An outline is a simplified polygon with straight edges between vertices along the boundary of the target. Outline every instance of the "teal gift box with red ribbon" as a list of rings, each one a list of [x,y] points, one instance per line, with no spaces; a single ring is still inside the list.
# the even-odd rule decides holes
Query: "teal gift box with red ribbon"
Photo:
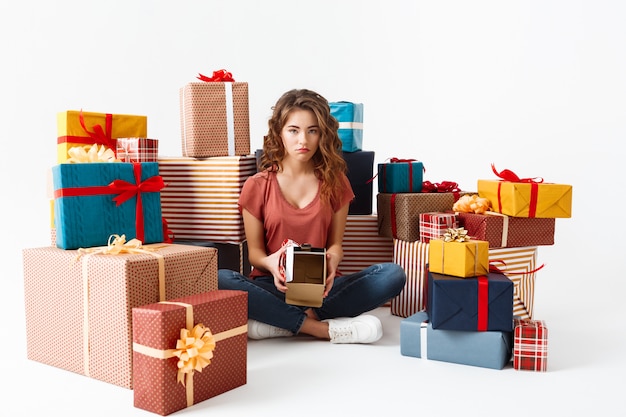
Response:
[[[157,162],[138,163],[95,162],[93,163],[64,163],[52,167],[52,175],[54,191],[54,220],[56,231],[56,246],[62,249],[73,249],[106,246],[109,238],[112,234],[125,235],[127,240],[137,239],[146,244],[163,242],[164,238],[160,191],[165,185],[159,174]]]
[[[378,191],[381,193],[418,193],[422,191],[423,179],[423,163],[412,159],[407,159],[391,158],[389,163],[384,163],[378,164]]]
[[[433,328],[438,329],[466,331],[502,331],[511,332],[513,328],[513,306],[514,284],[506,275],[500,272],[490,272],[484,275],[470,278],[462,278],[449,275],[434,273],[429,270],[428,275],[426,310]]]

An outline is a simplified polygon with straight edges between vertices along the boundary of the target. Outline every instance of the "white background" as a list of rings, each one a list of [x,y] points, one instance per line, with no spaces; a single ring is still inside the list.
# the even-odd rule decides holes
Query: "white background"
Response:
[[[547,264],[538,274],[535,292],[535,317],[546,320],[551,330],[551,344],[552,386],[566,393],[554,401],[575,411],[615,410],[624,385],[624,353],[626,333],[622,307],[625,273],[623,228],[623,141],[626,131],[626,3],[615,0],[512,1],[324,0],[305,2],[284,0],[174,1],[107,0],[103,1],[1,1],[0,6],[0,177],[2,181],[2,280],[0,373],[9,391],[1,390],[0,415],[15,416],[55,410],[37,399],[46,388],[76,401],[64,413],[85,414],[81,398],[96,396],[106,404],[106,394],[69,395],[59,382],[71,377],[26,360],[21,248],[50,245],[47,172],[56,161],[56,113],[71,109],[148,116],[148,136],[159,140],[160,155],[181,155],[178,89],[196,77],[225,67],[237,81],[249,82],[251,150],[260,148],[271,107],[284,90],[309,87],[332,101],[344,100],[364,103],[364,150],[375,151],[377,164],[390,157],[415,158],[424,162],[427,181],[457,181],[464,190],[474,191],[479,178],[495,179],[489,165],[512,170],[522,177],[542,177],[548,182],[572,184],[574,191],[572,218],[556,220],[556,245],[539,249],[539,262]],[[512,399],[533,408],[533,382],[521,385],[507,373],[511,398],[501,402],[510,410]],[[387,403],[413,407],[416,399],[393,398]],[[120,408],[133,413],[131,401]],[[18,394],[31,397],[25,401],[16,400]],[[77,376],[80,385],[87,378]]]

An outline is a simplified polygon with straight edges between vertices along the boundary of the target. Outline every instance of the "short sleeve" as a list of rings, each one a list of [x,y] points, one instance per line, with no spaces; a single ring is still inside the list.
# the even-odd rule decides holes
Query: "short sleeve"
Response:
[[[268,180],[267,175],[263,175],[263,173],[258,173],[248,178],[244,183],[238,201],[238,208],[241,214],[244,208],[256,218],[262,221],[265,206],[264,201]]]
[[[354,193],[348,178],[345,174],[342,174],[342,191],[333,202],[333,212],[335,212],[351,202],[355,197]]]

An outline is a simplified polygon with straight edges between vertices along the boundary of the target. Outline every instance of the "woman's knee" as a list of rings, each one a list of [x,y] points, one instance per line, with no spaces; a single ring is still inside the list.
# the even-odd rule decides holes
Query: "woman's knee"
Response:
[[[406,273],[402,267],[398,264],[394,263],[385,264],[387,279],[392,283],[394,287],[400,290],[403,288],[406,282]]]

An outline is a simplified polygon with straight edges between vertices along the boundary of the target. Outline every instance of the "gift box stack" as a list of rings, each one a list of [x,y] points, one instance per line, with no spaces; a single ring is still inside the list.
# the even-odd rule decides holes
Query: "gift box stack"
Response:
[[[254,156],[250,158],[247,129],[237,141],[236,152],[243,152],[241,156],[228,155],[228,145],[219,134],[231,136],[230,125],[247,125],[247,85],[243,104],[224,104],[226,86],[233,81],[204,81],[221,85],[221,94],[187,86],[181,88],[181,115],[183,130],[183,150],[188,154],[180,157],[161,157],[158,153],[158,140],[147,138],[147,116],[140,116],[77,111],[60,112],[58,118],[57,164],[50,169],[52,246],[23,249],[27,354],[29,359],[134,390],[135,407],[165,415],[245,384],[247,371],[247,296],[246,292],[217,290],[217,270],[222,267],[245,270],[241,220],[232,215],[232,195],[238,195],[243,182],[254,170]],[[215,120],[210,134],[190,127],[206,113],[221,113],[225,107],[231,110],[223,129],[215,129]],[[200,235],[185,235],[190,223],[202,231]],[[241,101],[241,87],[237,85],[235,94],[226,94],[232,100]],[[193,154],[208,147],[217,155]],[[202,211],[198,216],[197,206],[209,206]],[[166,213],[172,214],[171,226],[166,219]],[[178,239],[175,230],[189,240]],[[215,188],[207,194],[202,188]]]
[[[350,204],[343,242],[344,257],[339,267],[340,271],[344,274],[356,273],[375,263],[392,262],[393,248],[393,243],[391,238],[379,235],[377,230],[378,216],[373,209],[374,151],[363,150],[363,104],[349,101],[335,101],[329,103],[331,114],[339,123],[338,135],[342,143],[342,154],[347,166],[347,176],[355,195],[354,199]]]
[[[508,170],[499,173],[492,167],[499,180],[478,180],[476,193],[464,193],[449,208],[418,213],[418,224],[409,225],[419,230],[419,238],[413,242],[394,238],[394,261],[402,265],[407,273],[407,283],[402,293],[391,302],[392,314],[403,317],[401,336],[402,353],[406,355],[501,369],[513,358],[513,367],[517,370],[545,371],[547,367],[547,328],[544,321],[533,317],[535,276],[544,265],[537,266],[537,253],[540,246],[553,245],[556,218],[571,218],[571,197],[572,189],[571,185],[547,183],[536,179],[521,179]],[[457,323],[458,315],[466,319],[479,320],[481,309],[488,319],[481,328],[477,322]],[[502,300],[507,298],[507,306],[501,305],[497,313],[491,311],[496,295]],[[507,315],[501,327],[493,328],[491,321],[502,317],[505,311]],[[495,290],[496,286],[506,284],[506,292]],[[427,357],[422,354],[428,345],[433,347]],[[481,298],[481,288],[486,289],[488,295]],[[501,332],[498,336],[490,333],[494,331]]]

